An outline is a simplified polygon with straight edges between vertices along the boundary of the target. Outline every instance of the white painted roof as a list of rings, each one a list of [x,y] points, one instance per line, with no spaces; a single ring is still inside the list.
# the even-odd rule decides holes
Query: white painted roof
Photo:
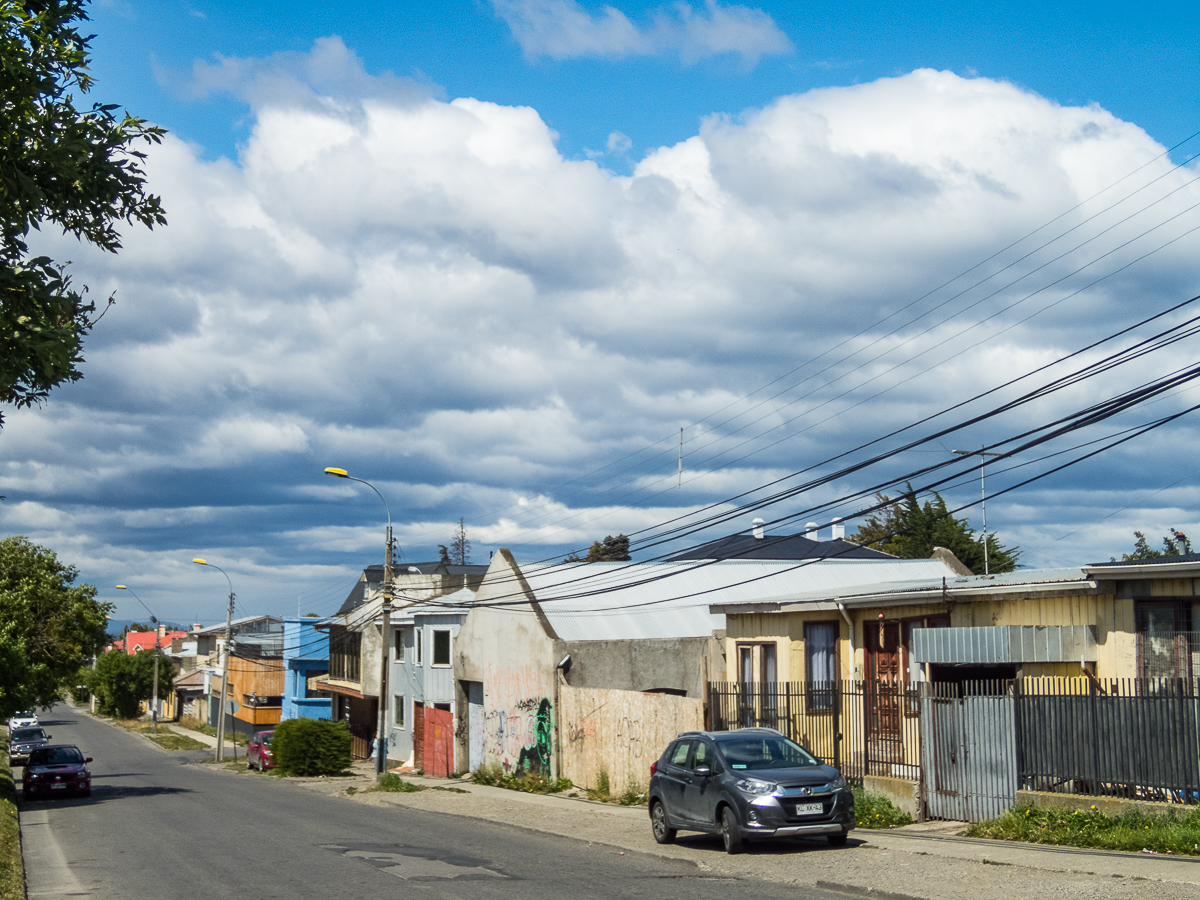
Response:
[[[410,606],[397,609],[392,613],[392,620],[393,624],[401,623],[406,624],[412,623],[416,617],[428,615],[451,615],[455,614],[466,615],[469,611],[470,604],[476,597],[475,592],[465,588],[456,592]]]
[[[745,603],[812,591],[838,591],[852,586],[953,576],[953,572],[940,560],[884,560],[760,561],[711,561],[524,564],[520,568],[551,626],[562,639],[571,641],[704,637],[725,626],[725,615],[709,610],[710,605]]]

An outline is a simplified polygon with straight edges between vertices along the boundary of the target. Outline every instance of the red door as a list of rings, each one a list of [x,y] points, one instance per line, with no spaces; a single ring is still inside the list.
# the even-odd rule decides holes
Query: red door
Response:
[[[452,715],[449,710],[434,708],[426,708],[424,712],[424,770],[427,775],[435,777],[448,777],[454,770],[454,742]]]

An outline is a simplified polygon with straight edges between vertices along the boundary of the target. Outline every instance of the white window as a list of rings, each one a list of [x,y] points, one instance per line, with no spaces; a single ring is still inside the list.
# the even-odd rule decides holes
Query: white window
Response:
[[[398,662],[404,662],[406,658],[405,650],[406,646],[407,628],[397,628],[394,632],[394,659]]]
[[[394,723],[397,728],[404,729],[406,720],[406,699],[405,695],[394,695],[393,700],[394,700],[393,707]]]
[[[432,666],[451,666],[451,632],[447,630],[433,630]]]
[[[422,628],[414,628],[415,652],[415,661],[418,666],[423,665],[422,640]]]

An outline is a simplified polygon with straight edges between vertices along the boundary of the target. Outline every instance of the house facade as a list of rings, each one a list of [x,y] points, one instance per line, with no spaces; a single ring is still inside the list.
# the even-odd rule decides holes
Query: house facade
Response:
[[[328,636],[317,628],[320,619],[309,617],[305,618],[285,618],[282,656],[285,676],[281,710],[281,720],[297,718],[330,719],[332,706],[329,693],[316,689],[315,683],[320,677],[329,675]]]
[[[560,771],[557,758],[561,740],[557,717],[559,685],[663,693],[702,699],[709,681],[723,676],[727,668],[725,614],[708,608],[713,599],[750,603],[770,593],[915,576],[953,575],[941,561],[884,559],[816,560],[799,565],[792,561],[709,561],[518,564],[506,549],[497,552],[464,622],[454,649],[454,669],[461,715],[458,732],[460,769],[495,762],[510,771],[531,770],[553,777]],[[760,656],[765,673],[775,679],[777,671],[769,654]]]

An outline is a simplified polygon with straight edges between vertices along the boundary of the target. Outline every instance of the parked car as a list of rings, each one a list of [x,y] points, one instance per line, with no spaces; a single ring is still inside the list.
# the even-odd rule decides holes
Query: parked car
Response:
[[[248,769],[258,768],[261,772],[275,767],[270,747],[273,737],[274,731],[260,731],[253,735],[246,749],[246,760]]]
[[[768,728],[746,728],[728,732],[687,732],[674,739],[651,768],[648,803],[653,835],[658,844],[673,842],[680,828],[721,835],[727,853],[739,853],[746,838],[825,835],[833,846],[844,844],[855,823],[854,796],[840,773],[779,732]]]
[[[11,717],[7,724],[10,735],[16,728],[33,727],[39,724],[36,713],[32,711],[25,711],[17,713]]]
[[[10,732],[9,741],[9,766],[21,766],[25,764],[30,752],[34,749],[47,745],[52,737],[41,727],[21,727]]]
[[[63,744],[45,746],[32,750],[24,770],[22,780],[23,797],[27,800],[35,799],[40,796],[54,796],[60,794],[77,793],[83,796],[89,796],[91,792],[91,775],[86,765],[94,760],[90,757],[84,757],[76,745]]]

